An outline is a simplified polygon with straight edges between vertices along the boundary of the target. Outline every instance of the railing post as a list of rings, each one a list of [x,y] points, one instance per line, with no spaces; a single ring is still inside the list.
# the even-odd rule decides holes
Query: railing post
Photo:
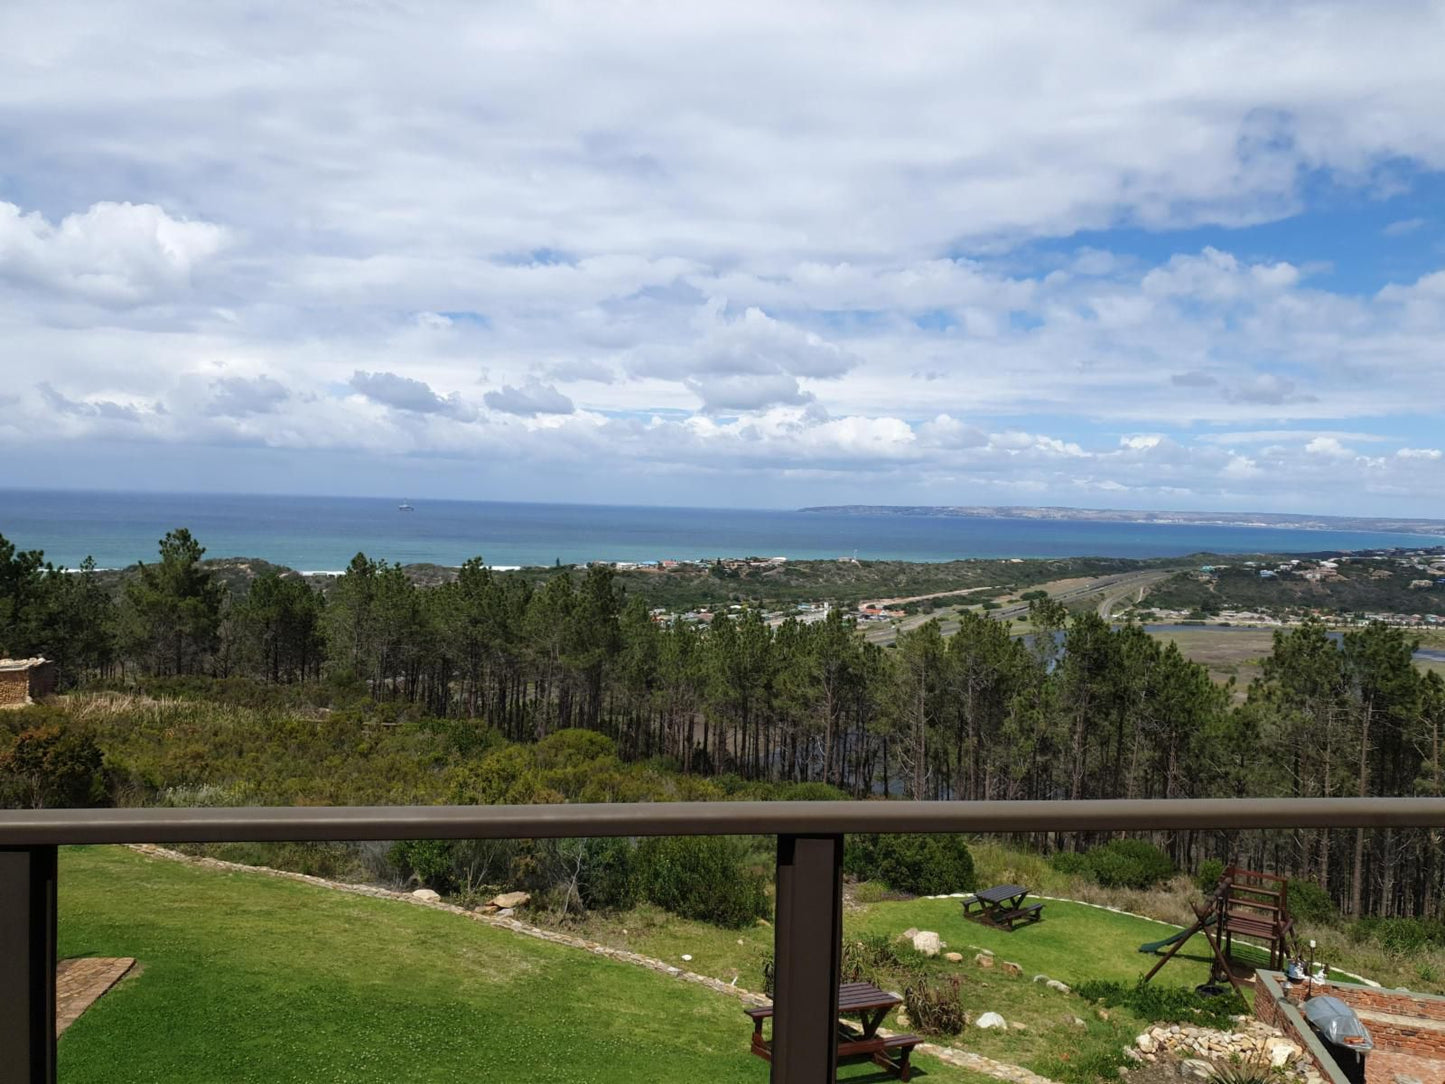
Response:
[[[56,1076],[55,1006],[57,849],[53,846],[0,848],[0,1059],[0,1079],[28,1084],[54,1084]]]
[[[843,836],[839,835],[810,836],[782,835],[778,837],[774,966],[774,1003],[771,1084],[831,1084],[835,1080],[838,1018],[838,980],[841,945]]]

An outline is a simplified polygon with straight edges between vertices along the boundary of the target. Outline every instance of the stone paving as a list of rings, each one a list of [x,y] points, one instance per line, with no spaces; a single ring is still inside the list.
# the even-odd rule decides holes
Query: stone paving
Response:
[[[136,961],[131,958],[77,958],[59,961],[56,970],[56,1036],[61,1035],[80,1015],[130,971]]]
[[[748,1007],[770,1004],[766,996],[708,976],[682,970],[663,961],[558,932],[529,925],[514,918],[480,913],[440,901],[375,886],[332,881],[309,875],[188,855],[155,845],[133,844],[130,849],[145,855],[213,869],[271,876],[352,894],[396,901],[448,912],[471,920],[526,936],[587,951],[600,956],[656,971],[736,998]],[[932,1043],[922,1043],[915,1050],[952,1065],[1016,1084],[1057,1084],[1051,1080],[1021,1067],[998,1062],[971,1052]],[[892,1034],[885,1029],[879,1029],[881,1034]]]

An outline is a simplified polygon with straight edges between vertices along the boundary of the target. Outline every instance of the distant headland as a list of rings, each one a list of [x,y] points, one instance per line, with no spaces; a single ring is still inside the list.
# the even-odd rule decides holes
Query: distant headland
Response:
[[[1241,527],[1259,527],[1279,529],[1371,531],[1439,536],[1445,535],[1445,520],[1414,518],[1380,518],[1248,512],[1207,512],[1094,509],[1048,506],[948,506],[839,505],[804,507],[799,512],[812,513],[1005,519]]]

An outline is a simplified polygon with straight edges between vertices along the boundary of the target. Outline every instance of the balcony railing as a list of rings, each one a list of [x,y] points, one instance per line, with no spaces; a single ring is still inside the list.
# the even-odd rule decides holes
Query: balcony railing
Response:
[[[57,846],[80,844],[702,835],[773,835],[778,838],[775,925],[775,1012],[771,1082],[823,1084],[835,1078],[838,967],[841,945],[841,871],[843,836],[848,833],[976,833],[1188,829],[1445,827],[1445,799],[1370,798],[1016,802],[735,802],[502,806],[215,808],[0,811],[0,1083],[54,1084]]]

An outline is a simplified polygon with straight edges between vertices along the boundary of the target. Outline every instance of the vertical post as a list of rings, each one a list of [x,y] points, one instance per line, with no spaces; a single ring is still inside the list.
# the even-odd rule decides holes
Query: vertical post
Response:
[[[839,835],[813,836],[781,835],[778,839],[773,1032],[771,1084],[833,1084],[836,1073],[838,1009],[838,981],[841,947],[843,837]]]
[[[34,1084],[54,1084],[56,1077],[55,990],[57,903],[57,852],[54,846],[0,848],[0,1049],[4,1060],[0,1074],[6,1080]]]

